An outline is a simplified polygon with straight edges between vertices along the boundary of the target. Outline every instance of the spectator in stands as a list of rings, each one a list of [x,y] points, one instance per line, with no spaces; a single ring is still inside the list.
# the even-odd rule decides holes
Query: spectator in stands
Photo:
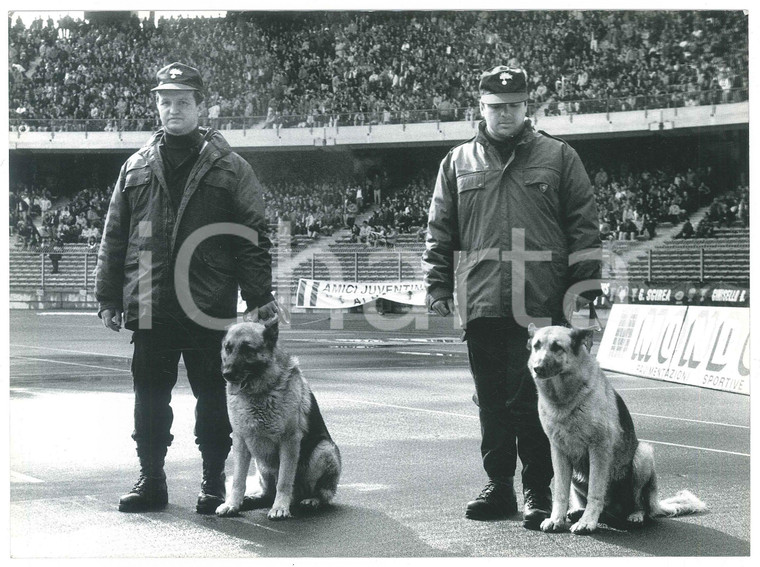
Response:
[[[319,222],[313,213],[310,212],[306,218],[306,224],[307,236],[310,238],[316,238],[319,234],[320,227]]]
[[[17,240],[17,246],[21,246],[22,250],[27,250],[31,239],[32,233],[33,224],[29,223],[26,219],[23,219],[18,221],[16,228]]]
[[[714,236],[714,226],[711,220],[707,216],[698,223],[694,236],[696,238],[710,238]]]
[[[650,240],[656,236],[656,227],[657,223],[648,213],[644,213],[644,228],[646,231]]]
[[[372,247],[378,247],[384,240],[387,228],[383,225],[375,226],[371,225],[370,233],[368,239],[368,244]]]
[[[355,224],[351,226],[350,231],[350,235],[349,242],[354,243],[358,243],[360,240],[360,235],[361,229]]]
[[[57,237],[53,242],[48,256],[51,262],[52,266],[52,274],[56,274],[59,273],[59,263],[62,257],[64,250],[64,244],[62,240]]]
[[[605,241],[614,239],[611,228],[609,223],[603,220],[600,223],[600,240]]]
[[[366,221],[362,221],[362,225],[359,232],[359,242],[370,244],[370,238],[372,231],[371,227],[369,225],[368,221],[364,220]]]
[[[196,506],[197,513],[212,514],[225,498],[225,460],[232,445],[219,352],[225,323],[235,320],[239,288],[248,308],[245,317],[277,324],[278,307],[272,295],[270,244],[259,183],[249,164],[233,151],[217,130],[199,128],[199,106],[206,94],[199,70],[178,62],[158,70],[155,100],[163,126],[140,151],[132,155],[123,166],[111,198],[96,270],[96,294],[104,326],[118,332],[122,324],[133,332],[133,372],[135,396],[134,435],[142,473],[133,489],[120,499],[119,511],[133,512],[163,509],[168,501],[164,459],[172,440],[170,396],[177,379],[177,366],[181,352],[196,400],[196,438],[203,460],[203,479]],[[192,262],[174,269],[185,269],[186,293],[196,311],[187,310],[181,289],[174,289],[174,277],[165,277],[188,237],[217,223],[232,223],[257,235],[256,240],[241,234],[214,234],[196,245]],[[138,248],[152,250],[147,286],[155,292],[147,301],[140,299],[144,285],[145,266],[138,268]],[[151,202],[129,199],[123,189],[134,184],[140,185]],[[174,225],[173,249],[167,249],[166,229]]]
[[[707,214],[707,218],[713,226],[719,227],[726,222],[725,206],[720,198],[715,198],[711,204],[709,210]]]
[[[479,86],[482,121],[475,138],[452,149],[441,162],[429,212],[428,236],[423,261],[428,308],[444,317],[454,312],[454,250],[462,250],[464,264],[469,251],[502,250],[508,241],[516,246],[515,232],[521,233],[526,250],[546,249],[546,242],[557,242],[552,253],[562,255],[595,250],[601,247],[592,185],[580,160],[570,145],[537,131],[526,117],[528,94],[526,74],[521,68],[498,66],[481,75]],[[535,530],[551,511],[550,481],[553,476],[549,445],[538,418],[535,386],[527,368],[528,321],[539,316],[544,322],[565,322],[562,303],[569,284],[600,278],[600,261],[586,260],[573,264],[572,269],[549,262],[526,262],[523,268],[527,282],[523,289],[505,287],[504,270],[512,269],[508,264],[482,259],[472,269],[458,303],[480,410],[483,466],[489,479],[482,493],[466,507],[467,518],[485,520],[505,517],[518,511],[513,483],[518,453],[522,462],[523,526]],[[556,217],[543,209],[554,192],[565,196],[562,208],[557,205]],[[492,197],[497,191],[509,196],[510,215],[505,216]],[[462,176],[461,171],[505,170],[506,175]],[[510,174],[512,164],[517,163],[526,176]],[[547,193],[547,199],[527,198],[532,192]],[[600,289],[586,291],[587,301],[600,294]],[[559,244],[556,235],[566,235]],[[557,176],[544,175],[552,169]]]
[[[670,221],[674,224],[678,224],[682,219],[685,212],[681,208],[676,202],[672,202],[668,210],[668,216]]]
[[[744,228],[749,228],[749,209],[746,198],[742,197],[737,207],[737,217],[739,221]],[[748,195],[748,189],[747,192]]]
[[[99,246],[100,238],[97,238],[93,236],[90,236],[87,243],[87,249],[89,253],[97,253]]]
[[[44,215],[51,209],[52,205],[49,195],[49,193],[44,193],[39,200],[40,214]]]
[[[359,212],[363,211],[364,205],[363,194],[363,190],[361,186],[357,186],[356,189],[356,202],[358,209]]]
[[[379,235],[377,241],[377,245],[381,245],[388,248],[395,247],[396,242],[399,234],[397,229],[392,226],[382,226],[379,232]]]
[[[680,231],[676,234],[674,238],[679,239],[691,239],[694,235],[694,229],[689,219],[687,219],[684,223]]]

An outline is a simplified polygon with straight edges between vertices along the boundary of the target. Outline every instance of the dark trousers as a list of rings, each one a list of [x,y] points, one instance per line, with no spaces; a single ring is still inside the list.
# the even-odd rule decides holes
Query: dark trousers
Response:
[[[524,489],[543,489],[548,487],[553,474],[549,442],[542,428],[538,417],[536,388],[527,366],[529,355],[527,329],[519,325],[512,318],[481,318],[468,322],[466,333],[469,360],[478,399],[482,438],[481,451],[484,469],[491,480],[515,476],[518,454],[522,465],[522,481]]]
[[[204,459],[226,459],[231,446],[231,431],[226,404],[225,382],[221,374],[221,342],[225,332],[209,330],[189,322],[174,322],[169,325],[157,324],[150,330],[139,329],[134,332],[132,340],[134,347],[132,370],[135,396],[133,437],[136,441],[139,454],[163,455],[173,439],[171,432],[173,413],[170,403],[172,390],[177,381],[179,358],[183,358],[192,392],[197,401],[195,408],[195,437]]]

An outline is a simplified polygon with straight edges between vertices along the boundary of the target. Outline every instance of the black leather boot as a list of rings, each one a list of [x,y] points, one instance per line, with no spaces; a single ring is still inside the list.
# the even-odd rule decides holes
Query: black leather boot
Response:
[[[545,487],[541,489],[533,489],[529,488],[524,490],[523,526],[528,529],[539,530],[542,522],[550,516],[552,505],[552,497],[550,487]]]
[[[196,511],[201,514],[214,514],[218,506],[224,503],[226,496],[226,491],[225,459],[203,459],[203,478],[201,486],[201,490],[197,500]]]
[[[141,472],[138,480],[130,492],[122,496],[119,502],[119,511],[126,512],[141,512],[162,510],[168,505],[168,495],[164,465],[166,449],[151,454],[137,449],[141,467]]]
[[[489,520],[505,518],[514,514],[517,512],[517,502],[515,492],[513,486],[513,477],[501,479],[493,479],[488,482],[480,494],[475,500],[468,503],[466,509],[466,517],[469,519],[480,520]]]

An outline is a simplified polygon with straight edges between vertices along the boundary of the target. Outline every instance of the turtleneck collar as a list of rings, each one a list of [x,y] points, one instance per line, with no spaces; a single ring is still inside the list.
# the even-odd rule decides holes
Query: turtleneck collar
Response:
[[[203,136],[197,127],[196,129],[189,133],[184,135],[174,135],[164,132],[164,142],[167,147],[174,149],[187,149],[199,146],[203,140]]]
[[[504,139],[498,139],[492,136],[487,127],[485,121],[482,122],[482,132],[486,138],[492,145],[499,146],[514,146],[520,138],[525,130],[528,122],[524,122],[518,131],[514,135]]]

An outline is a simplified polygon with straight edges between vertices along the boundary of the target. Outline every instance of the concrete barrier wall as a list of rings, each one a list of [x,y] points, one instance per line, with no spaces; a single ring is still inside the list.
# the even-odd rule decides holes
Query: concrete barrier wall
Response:
[[[256,148],[301,148],[335,146],[354,146],[425,144],[452,144],[473,137],[477,123],[464,121],[408,124],[349,126],[314,128],[223,130],[226,139],[234,149],[241,150]],[[653,131],[738,126],[748,126],[749,108],[748,102],[683,108],[543,117],[534,117],[537,128],[568,139],[576,137],[645,134]],[[132,151],[142,146],[149,136],[149,132],[12,132],[8,133],[10,150],[25,150],[60,151],[71,150],[94,151]]]

